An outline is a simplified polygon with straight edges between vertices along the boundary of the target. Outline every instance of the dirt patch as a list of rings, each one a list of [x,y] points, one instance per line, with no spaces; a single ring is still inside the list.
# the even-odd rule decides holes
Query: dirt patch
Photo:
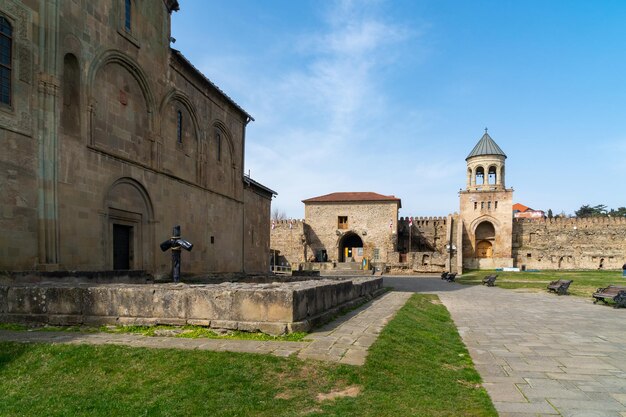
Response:
[[[457,380],[456,382],[463,386],[468,388],[479,389],[481,388],[481,384],[478,384],[463,380]]]
[[[303,410],[303,411],[299,414],[304,416],[316,413],[320,413],[322,411],[320,408],[314,407],[315,408],[311,408]]]
[[[333,400],[337,398],[346,397],[357,397],[361,391],[361,387],[357,386],[352,386],[340,391],[332,391],[328,393],[319,393],[317,396],[317,401]]]
[[[443,303],[438,299],[434,299],[429,301],[432,302],[430,303],[437,305],[443,305]]]
[[[286,392],[282,392],[280,393],[279,393],[273,398],[277,399],[281,399],[288,400],[294,397],[293,396],[291,393]]]
[[[467,368],[464,366],[458,366],[450,364],[444,364],[443,363],[442,368],[455,371],[456,371]]]

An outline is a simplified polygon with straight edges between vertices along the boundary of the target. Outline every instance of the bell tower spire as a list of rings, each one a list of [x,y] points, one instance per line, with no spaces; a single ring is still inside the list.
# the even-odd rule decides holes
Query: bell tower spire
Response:
[[[485,132],[466,158],[467,168],[467,178],[466,189],[460,191],[460,216],[463,226],[463,267],[473,269],[488,269],[513,266],[512,251],[512,201],[513,189],[506,189],[505,178],[505,161],[507,156],[489,134],[486,127]]]
[[[468,171],[467,172],[467,190],[473,190],[477,191],[488,190],[503,190],[506,188],[505,183],[505,160],[507,156],[497,144],[490,136],[486,127],[485,133],[470,153],[466,159]]]

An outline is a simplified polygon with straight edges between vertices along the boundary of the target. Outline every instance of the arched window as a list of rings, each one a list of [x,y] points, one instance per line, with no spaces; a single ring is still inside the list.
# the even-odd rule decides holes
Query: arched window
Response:
[[[132,5],[132,0],[124,0],[124,8],[125,6],[124,13],[124,17],[125,21],[124,22],[124,26],[127,31],[131,31],[131,20],[132,14],[131,16],[132,9],[131,11]]]
[[[221,134],[219,130],[217,130],[215,136],[216,155],[216,159],[219,161],[221,161],[221,152],[222,138]]]
[[[183,140],[183,118],[182,113],[179,109],[177,112],[177,143],[182,144]]]
[[[496,166],[490,166],[488,170],[488,184],[493,185],[495,185],[497,181],[497,177]]]
[[[484,172],[484,168],[482,167],[478,167],[475,172],[475,184],[478,185],[483,185],[484,183],[484,176],[485,178]]]
[[[11,94],[12,50],[12,27],[9,21],[4,17],[0,15],[0,103],[11,105]]]

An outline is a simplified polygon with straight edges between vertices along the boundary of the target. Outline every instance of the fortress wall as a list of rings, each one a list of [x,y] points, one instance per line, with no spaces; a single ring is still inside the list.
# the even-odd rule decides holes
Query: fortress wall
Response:
[[[305,262],[307,256],[312,254],[306,243],[306,228],[308,227],[303,219],[289,219],[287,220],[273,221],[270,233],[270,248],[273,250],[278,250],[280,257],[276,260],[276,264],[281,265],[281,261],[288,264],[296,267],[301,262]]]
[[[513,219],[513,256],[517,267],[525,265],[527,269],[599,269],[620,269],[626,260],[626,218],[597,217],[599,218],[564,218],[542,219]]]
[[[447,237],[448,217],[434,216],[436,217],[413,217],[413,224],[410,231],[411,245],[411,252],[437,252],[441,253],[445,252],[447,241]],[[401,217],[398,222],[398,252],[409,252],[409,217]]]

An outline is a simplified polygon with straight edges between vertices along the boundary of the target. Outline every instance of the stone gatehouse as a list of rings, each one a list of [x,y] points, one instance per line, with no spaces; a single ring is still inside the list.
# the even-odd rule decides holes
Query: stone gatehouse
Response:
[[[245,131],[253,118],[200,72],[178,51],[170,47],[170,15],[179,8],[177,0],[118,1],[4,0],[0,4],[0,25],[2,29],[2,92],[0,99],[0,138],[4,151],[0,153],[0,270],[144,270],[159,275],[170,270],[170,254],[159,251],[158,243],[170,237],[173,225],[181,224],[184,237],[195,244],[193,251],[183,255],[185,271],[197,273],[267,272],[268,268],[270,204],[274,191],[244,176]]]

